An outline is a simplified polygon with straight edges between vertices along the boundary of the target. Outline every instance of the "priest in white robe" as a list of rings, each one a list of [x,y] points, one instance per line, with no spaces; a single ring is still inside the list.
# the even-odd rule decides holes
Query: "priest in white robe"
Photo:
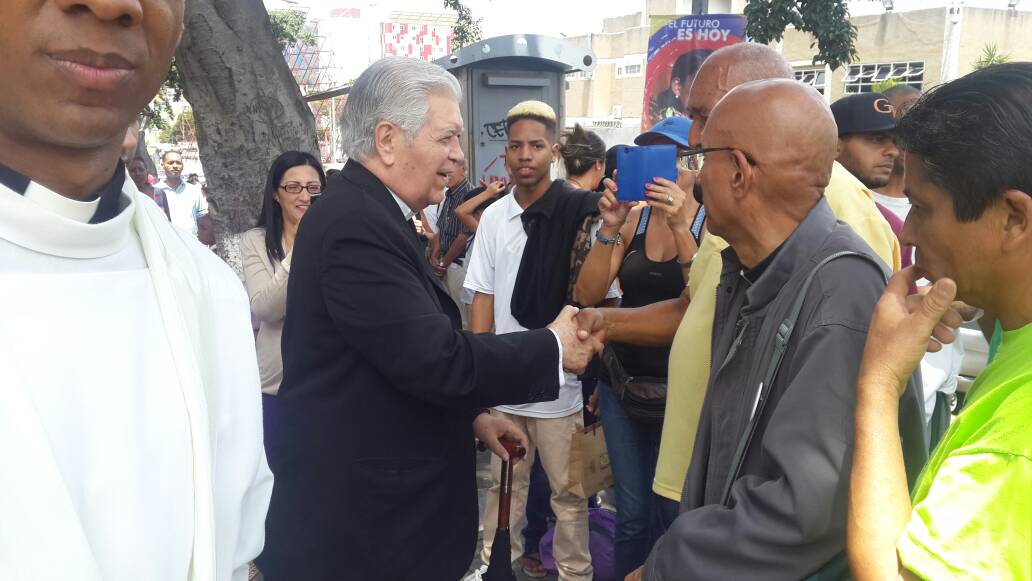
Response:
[[[0,579],[16,581],[80,580],[244,581],[249,563],[261,551],[272,480],[263,452],[259,381],[247,297],[235,273],[189,234],[173,228],[157,205],[134,187],[118,157],[125,128],[158,90],[182,30],[183,0],[4,0],[0,5],[0,77],[10,80],[0,92]]]

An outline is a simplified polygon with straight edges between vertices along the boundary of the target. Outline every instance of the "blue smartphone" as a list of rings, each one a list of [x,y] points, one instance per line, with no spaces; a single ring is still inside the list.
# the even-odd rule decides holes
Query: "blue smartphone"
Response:
[[[616,155],[617,181],[617,198],[621,201],[647,201],[645,185],[654,182],[654,178],[661,177],[674,181],[678,178],[677,149],[676,145],[654,145],[652,146],[622,146],[617,149]]]

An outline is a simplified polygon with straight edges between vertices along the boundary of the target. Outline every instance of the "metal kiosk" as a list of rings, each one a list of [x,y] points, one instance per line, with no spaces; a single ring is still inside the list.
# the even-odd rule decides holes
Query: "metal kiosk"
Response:
[[[487,39],[465,47],[458,52],[435,62],[456,76],[462,88],[463,99],[460,105],[466,130],[463,136],[463,148],[471,171],[470,182],[475,184],[482,178],[485,182],[507,179],[504,163],[504,148],[507,141],[505,115],[515,104],[527,100],[540,100],[555,108],[561,130],[564,118],[565,74],[581,71],[590,72],[595,68],[595,55],[588,49],[564,40],[538,35],[510,35]]]

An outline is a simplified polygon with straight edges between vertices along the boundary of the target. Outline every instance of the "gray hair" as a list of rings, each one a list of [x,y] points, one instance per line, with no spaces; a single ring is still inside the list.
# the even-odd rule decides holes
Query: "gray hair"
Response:
[[[409,139],[413,138],[427,121],[429,108],[428,97],[433,94],[442,94],[453,97],[457,100],[461,98],[461,89],[455,77],[439,66],[416,58],[398,57],[385,57],[370,65],[353,84],[340,118],[341,139],[348,157],[362,162],[375,154],[374,132],[377,125],[385,121],[400,127]]]

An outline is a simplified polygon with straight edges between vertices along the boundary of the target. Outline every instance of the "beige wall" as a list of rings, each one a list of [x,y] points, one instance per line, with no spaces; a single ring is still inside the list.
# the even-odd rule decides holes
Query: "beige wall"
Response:
[[[925,61],[924,88],[938,84],[941,77],[942,56],[945,30],[946,9],[926,10],[856,17],[852,20],[858,31],[855,47],[858,55],[856,64],[889,63],[903,61]],[[808,34],[794,29],[786,32],[781,50],[786,59],[796,65],[801,61],[811,62],[817,50],[809,48],[813,38]],[[834,71],[830,80],[826,85],[826,93],[833,102],[845,94],[843,79],[847,71],[844,66]]]
[[[905,61],[923,61],[925,65],[923,88],[928,89],[944,81],[943,58],[947,18],[946,8],[856,17],[852,19],[858,30],[856,46],[858,57],[855,63],[866,64]],[[957,75],[961,76],[974,70],[972,64],[979,58],[986,44],[995,42],[1001,52],[1007,54],[1014,60],[1032,61],[1032,12],[965,8],[961,20]],[[791,29],[785,36],[782,49],[786,58],[795,65],[811,59],[815,51],[809,48],[811,36]],[[845,94],[842,80],[847,72],[843,67],[834,72],[829,88],[832,101]]]
[[[963,75],[973,70],[972,63],[979,59],[986,43],[995,43],[1001,52],[1009,55],[1013,61],[1032,61],[1032,13],[1026,12],[965,8],[963,14],[961,29],[961,46],[958,67],[958,75]]]
[[[614,104],[622,106],[622,117],[640,117],[642,113],[642,97],[644,90],[644,75],[616,79],[617,65],[612,59],[621,59],[628,55],[645,54],[647,50],[648,29],[640,26],[640,13],[621,17],[605,19],[602,33],[570,38],[568,40],[582,46],[590,47],[597,57],[597,64],[591,80],[568,79],[567,84],[569,88],[566,93],[566,117],[612,117]]]

